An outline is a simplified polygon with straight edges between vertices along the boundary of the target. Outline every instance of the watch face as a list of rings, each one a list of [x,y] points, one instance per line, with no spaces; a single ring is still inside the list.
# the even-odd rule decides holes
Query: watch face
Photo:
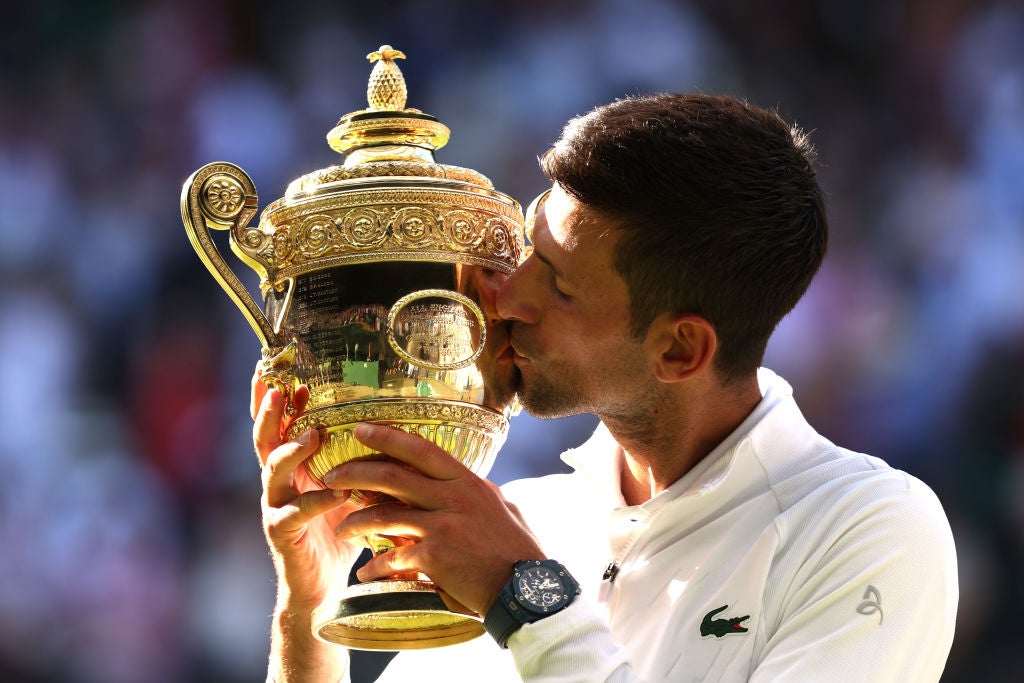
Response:
[[[557,571],[541,564],[525,568],[517,578],[518,592],[529,606],[545,612],[556,607],[566,599],[563,583]]]

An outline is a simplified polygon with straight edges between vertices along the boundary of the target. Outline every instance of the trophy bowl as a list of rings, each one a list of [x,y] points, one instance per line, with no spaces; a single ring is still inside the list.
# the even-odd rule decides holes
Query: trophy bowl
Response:
[[[432,152],[446,143],[450,131],[433,117],[405,106],[405,82],[394,60],[405,56],[386,45],[367,56],[375,64],[367,90],[368,108],[344,116],[327,135],[330,146],[344,156],[344,163],[310,173],[291,182],[283,197],[265,207],[255,228],[249,225],[259,205],[253,182],[241,168],[226,162],[209,163],[196,171],[182,186],[181,209],[186,231],[201,261],[238,307],[262,343],[262,380],[284,392],[287,411],[295,416],[286,430],[289,439],[312,427],[321,433],[320,449],[305,464],[315,482],[336,466],[354,459],[382,457],[353,438],[356,425],[367,420],[418,434],[438,445],[480,476],[486,476],[505,437],[516,402],[507,366],[496,360],[508,347],[508,333],[494,311],[495,290],[522,260],[524,245],[522,207],[474,170],[436,163]],[[313,615],[314,633],[325,641],[359,649],[394,650],[434,647],[465,641],[483,633],[482,618],[454,602],[423,575],[348,585],[346,575]],[[263,306],[259,306],[221,256],[209,230],[228,230],[231,250],[259,275]],[[403,540],[371,535],[365,541],[374,553],[383,552]],[[296,413],[292,397],[299,386],[307,386],[310,396],[304,412]],[[366,505],[381,503],[380,493],[356,491],[351,498]]]

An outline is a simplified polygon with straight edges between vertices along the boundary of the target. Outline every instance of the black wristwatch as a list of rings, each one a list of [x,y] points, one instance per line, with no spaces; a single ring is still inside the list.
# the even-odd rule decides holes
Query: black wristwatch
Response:
[[[566,608],[580,593],[579,584],[561,564],[553,560],[525,560],[516,562],[512,576],[503,588],[497,600],[485,616],[484,629],[505,649],[509,639],[524,623],[532,623]]]

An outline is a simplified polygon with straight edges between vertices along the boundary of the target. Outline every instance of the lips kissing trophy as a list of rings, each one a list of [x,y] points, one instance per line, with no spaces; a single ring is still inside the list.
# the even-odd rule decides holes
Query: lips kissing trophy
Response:
[[[290,183],[283,197],[265,207],[255,228],[248,224],[257,211],[257,194],[249,175],[233,164],[218,162],[201,167],[183,184],[181,209],[186,231],[201,260],[245,316],[262,343],[262,380],[282,390],[294,419],[286,430],[289,439],[312,427],[321,431],[321,447],[305,464],[316,482],[337,465],[356,458],[379,457],[354,439],[353,429],[364,420],[389,425],[426,437],[484,477],[506,435],[515,399],[508,382],[502,381],[496,359],[507,347],[507,332],[493,321],[493,281],[513,272],[524,254],[523,217],[521,206],[475,170],[437,163],[432,152],[446,144],[450,130],[431,115],[406,107],[406,83],[394,60],[405,55],[386,45],[367,57],[375,64],[367,88],[368,108],[344,116],[326,137],[331,147],[344,156],[343,163],[307,174]],[[468,614],[423,575],[346,586],[347,577],[337,576],[338,588],[313,614],[315,635],[326,641],[360,649],[398,650],[432,647],[466,641],[484,632],[479,615]],[[228,230],[231,250],[259,275],[263,306],[259,306],[219,253],[209,229]],[[296,415],[293,392],[304,384],[311,394],[305,410]],[[375,553],[394,547],[392,539],[372,535],[365,540]],[[371,492],[354,492],[354,498],[370,505],[377,500]]]

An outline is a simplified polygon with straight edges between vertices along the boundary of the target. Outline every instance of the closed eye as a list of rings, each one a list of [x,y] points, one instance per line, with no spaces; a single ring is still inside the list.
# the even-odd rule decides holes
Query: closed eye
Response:
[[[561,285],[558,277],[552,274],[551,280],[552,284],[552,288],[555,293],[560,299],[567,300],[571,299],[572,295],[565,291],[564,285]]]

